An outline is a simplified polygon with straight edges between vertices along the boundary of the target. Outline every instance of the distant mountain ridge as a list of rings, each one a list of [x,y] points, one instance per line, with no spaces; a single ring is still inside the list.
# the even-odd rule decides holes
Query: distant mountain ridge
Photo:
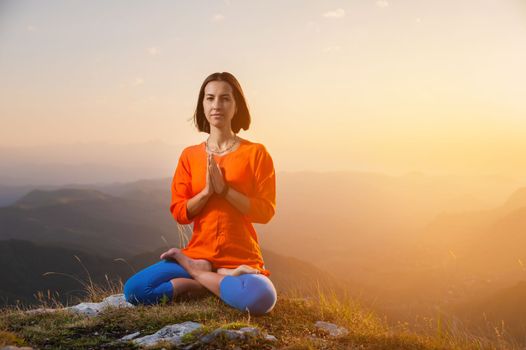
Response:
[[[168,208],[159,206],[151,202],[116,197],[91,189],[62,189],[53,191],[34,190],[11,206],[0,208],[0,239],[19,239],[39,243],[45,243],[89,252],[96,251],[100,254],[111,258],[133,255],[169,245],[178,245],[181,241],[177,224],[170,214]]]
[[[485,252],[487,257],[492,256],[492,262],[494,267],[498,266],[497,261],[510,257],[511,253],[518,254],[512,264],[517,264],[517,259],[522,259],[526,261],[526,235],[520,235],[526,231],[526,188],[519,188],[511,194],[504,204],[489,210],[441,214],[425,229],[425,237],[427,244],[437,248],[441,248],[443,255],[448,255],[450,250],[456,255],[463,258],[477,258],[481,263],[489,261],[484,256]]]
[[[116,200],[116,198],[96,190],[68,188],[62,188],[62,189],[46,191],[37,189],[33,190],[17,201],[12,206],[25,209],[32,208],[36,208],[55,205],[60,205],[67,204],[79,201],[97,201]]]

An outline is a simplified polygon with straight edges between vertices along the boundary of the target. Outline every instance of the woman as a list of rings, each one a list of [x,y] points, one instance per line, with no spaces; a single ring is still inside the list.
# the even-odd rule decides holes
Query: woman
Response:
[[[220,297],[226,304],[243,311],[247,310],[253,315],[260,315],[270,312],[275,305],[277,297],[275,288],[269,278],[270,272],[265,268],[253,223],[266,223],[273,217],[275,210],[275,174],[272,159],[262,144],[254,143],[236,136],[240,129],[248,130],[250,123],[250,114],[240,85],[232,74],[224,72],[209,75],[202,84],[194,117],[195,124],[199,131],[209,133],[207,140],[199,144],[185,148],[180,156],[172,184],[172,199],[170,210],[176,221],[181,224],[193,224],[193,234],[188,246],[183,249],[173,248],[160,255],[161,261],[139,272],[127,281],[123,290],[128,302],[147,304],[158,303],[164,296],[171,300],[182,296],[197,297],[209,291]]]

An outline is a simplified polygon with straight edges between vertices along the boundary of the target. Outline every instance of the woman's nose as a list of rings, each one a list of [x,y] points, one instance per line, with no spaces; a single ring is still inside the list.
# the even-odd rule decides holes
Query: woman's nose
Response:
[[[218,100],[214,100],[212,103],[212,108],[217,108],[221,107],[221,102]]]

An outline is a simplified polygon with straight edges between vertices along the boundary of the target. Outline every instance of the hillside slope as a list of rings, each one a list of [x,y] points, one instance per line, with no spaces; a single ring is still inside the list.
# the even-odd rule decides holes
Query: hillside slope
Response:
[[[0,311],[0,346],[7,345],[30,346],[41,349],[129,349],[138,348],[130,342],[120,341],[122,337],[138,332],[142,336],[155,333],[166,326],[190,321],[202,324],[202,328],[183,337],[180,346],[175,347],[165,343],[158,344],[154,349],[306,349],[415,349],[420,350],[437,349],[514,349],[502,339],[493,342],[464,333],[459,333],[459,328],[452,330],[440,325],[432,335],[417,334],[406,329],[403,325],[394,328],[388,326],[376,315],[368,311],[351,299],[342,300],[320,293],[315,299],[281,294],[274,309],[267,315],[255,317],[231,308],[214,296],[208,296],[198,300],[189,300],[161,305],[126,308],[108,308],[97,316],[89,317],[60,310],[51,310],[44,312],[25,312],[19,309],[5,309]],[[239,329],[247,326],[256,328],[262,333],[271,335],[276,338],[272,341],[257,336],[243,339],[231,339],[224,337],[216,337],[206,343],[199,341],[217,329]],[[329,322],[344,329],[338,335],[331,335],[318,327],[318,321]]]

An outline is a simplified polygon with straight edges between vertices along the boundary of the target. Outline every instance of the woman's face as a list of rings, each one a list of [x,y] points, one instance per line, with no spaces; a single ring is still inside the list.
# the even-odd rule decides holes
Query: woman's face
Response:
[[[227,128],[230,130],[233,117],[236,112],[236,105],[233,94],[232,87],[227,82],[221,81],[211,81],[205,86],[204,93],[203,107],[206,118],[210,125],[220,129]]]

